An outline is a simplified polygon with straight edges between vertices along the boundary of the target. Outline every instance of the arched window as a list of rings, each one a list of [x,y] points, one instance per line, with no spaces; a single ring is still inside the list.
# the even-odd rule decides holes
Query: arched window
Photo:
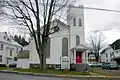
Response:
[[[73,18],[73,26],[76,26],[76,18]]]
[[[79,26],[82,26],[81,19],[79,17]]]
[[[62,56],[68,56],[68,38],[64,37],[62,40]]]
[[[80,38],[77,34],[76,39],[76,45],[79,45],[80,43]]]
[[[46,58],[50,58],[50,38],[48,38],[46,48],[45,52],[46,50]]]

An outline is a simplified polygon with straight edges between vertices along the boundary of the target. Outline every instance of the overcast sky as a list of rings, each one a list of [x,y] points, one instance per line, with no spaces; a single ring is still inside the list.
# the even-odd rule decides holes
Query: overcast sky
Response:
[[[92,30],[100,30],[109,29],[113,29],[115,30],[105,31],[103,32],[106,37],[106,38],[109,44],[110,43],[111,43],[117,39],[119,39],[120,37],[120,30],[118,29],[114,29],[116,28],[120,28],[120,11],[119,13],[117,12],[109,12],[105,11],[91,10],[86,9],[84,10],[84,14],[85,22],[84,20],[85,26],[85,28],[86,36],[88,32]],[[120,10],[120,0],[77,0],[79,3],[87,7],[103,8],[107,9]],[[9,27],[13,27],[11,26],[4,25],[0,27],[0,31],[4,31]],[[4,23],[0,23],[0,25],[5,24],[6,24],[6,22]]]
[[[110,44],[117,39],[119,39],[120,37],[120,30],[115,28],[120,28],[120,11],[119,13],[117,12],[111,12],[92,10],[85,9],[84,12],[85,10],[84,18],[85,16],[85,31],[87,35],[87,31],[88,32],[92,30],[102,30],[107,29],[105,30],[109,29],[113,29],[115,30],[105,31],[103,32],[106,37],[107,40],[109,44]],[[82,4],[87,7],[103,8],[108,9],[116,10],[120,10],[120,0],[77,0],[81,3],[79,4]]]

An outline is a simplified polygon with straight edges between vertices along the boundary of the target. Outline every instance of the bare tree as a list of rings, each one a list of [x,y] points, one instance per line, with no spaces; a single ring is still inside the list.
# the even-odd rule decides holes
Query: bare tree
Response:
[[[4,0],[0,0],[0,21],[3,17],[4,13],[4,9],[3,8],[5,7],[4,3],[6,2]]]
[[[102,50],[100,49],[104,47],[106,43],[105,38],[105,37],[102,32],[98,32],[100,31],[96,32],[90,32],[88,36],[87,41],[92,52],[95,56],[96,57],[96,61],[99,62],[99,51]]]
[[[18,23],[23,26],[25,26],[29,29],[30,33],[34,39],[36,47],[37,53],[39,57],[40,63],[40,68],[41,70],[45,70],[46,68],[46,55],[45,51],[47,42],[49,38],[49,34],[50,35],[56,32],[57,31],[52,32],[50,31],[54,28],[55,28],[59,29],[58,28],[57,24],[56,26],[52,26],[51,28],[50,24],[51,26],[51,22],[55,14],[59,12],[60,10],[64,8],[64,7],[68,2],[70,0],[8,0],[8,1],[6,0],[7,5],[8,3],[8,8],[11,9],[14,15],[10,15],[16,20],[18,20]]]

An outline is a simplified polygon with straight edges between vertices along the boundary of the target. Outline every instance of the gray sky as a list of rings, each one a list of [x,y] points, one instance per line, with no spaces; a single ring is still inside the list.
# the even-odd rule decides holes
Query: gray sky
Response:
[[[115,30],[105,31],[103,32],[105,35],[108,42],[109,43],[111,43],[117,39],[120,38],[119,35],[120,37],[120,30],[114,28],[120,28],[120,11],[119,13],[117,12],[118,13],[114,12],[109,12],[103,11],[91,10],[85,9],[84,12],[85,22],[84,20],[85,25],[85,29],[86,35],[87,37],[87,33],[92,30],[98,30],[109,29],[113,29]],[[76,0],[80,3],[78,4],[82,4],[87,7],[103,8],[108,9],[120,10],[120,0]],[[3,24],[7,24],[7,20],[6,22],[0,23],[0,25],[4,25],[0,27],[0,31],[5,31],[8,27],[12,27],[13,26],[8,24],[9,26]]]
[[[106,38],[109,44],[110,43],[111,43],[117,39],[120,38],[120,30],[118,29],[114,29],[116,28],[120,28],[120,11],[119,13],[113,12],[100,11],[94,10],[89,10],[85,9],[84,12],[85,10],[85,15],[84,13],[85,19],[85,31],[87,36],[87,32],[91,31],[92,30],[100,30],[109,29],[113,29],[115,30],[105,31],[103,32],[106,37]],[[120,0],[79,0],[80,4],[82,4],[87,7],[103,8],[107,9],[120,10]]]

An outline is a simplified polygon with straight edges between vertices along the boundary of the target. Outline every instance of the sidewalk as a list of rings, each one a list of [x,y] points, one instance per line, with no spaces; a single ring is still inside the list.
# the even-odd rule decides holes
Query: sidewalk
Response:
[[[120,80],[120,76],[103,76],[93,73],[89,73],[93,75],[65,75],[53,74],[49,74],[39,73],[25,72],[13,71],[10,69],[6,70],[0,70],[1,73],[9,73],[14,74],[27,75],[38,76],[51,77],[58,77],[62,78],[60,77],[65,78],[88,78],[101,79],[119,79]]]

